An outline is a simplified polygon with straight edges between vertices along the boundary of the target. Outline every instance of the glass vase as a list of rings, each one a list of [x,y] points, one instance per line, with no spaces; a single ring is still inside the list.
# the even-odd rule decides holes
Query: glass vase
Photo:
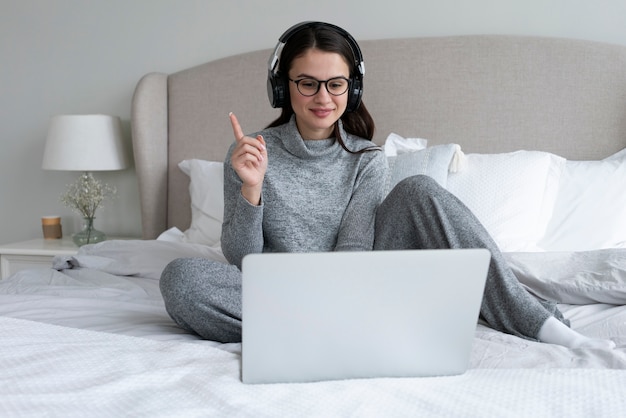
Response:
[[[76,233],[72,236],[74,243],[79,247],[83,245],[97,243],[106,240],[106,235],[102,232],[95,229],[93,225],[95,218],[89,218],[85,217],[84,220],[84,225],[82,230]]]

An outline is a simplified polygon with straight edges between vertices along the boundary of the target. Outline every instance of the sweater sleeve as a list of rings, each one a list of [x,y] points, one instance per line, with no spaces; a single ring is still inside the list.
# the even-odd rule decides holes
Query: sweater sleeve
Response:
[[[385,186],[388,174],[388,168],[384,153],[379,151],[370,151],[373,158],[369,159],[359,174],[355,183],[350,201],[344,213],[340,227],[335,251],[368,251],[373,249],[375,230],[375,219],[376,211],[385,196]]]
[[[240,269],[243,257],[248,254],[262,252],[264,242],[262,225],[263,219],[263,204],[257,206],[249,203],[241,194],[242,183],[229,160],[234,146],[231,146],[224,163],[224,218],[222,227],[221,244],[223,253],[226,259]]]

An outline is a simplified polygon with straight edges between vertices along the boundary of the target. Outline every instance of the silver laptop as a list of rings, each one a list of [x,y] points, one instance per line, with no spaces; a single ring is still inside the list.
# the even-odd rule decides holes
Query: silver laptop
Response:
[[[463,249],[459,250],[421,250],[309,253],[269,253],[248,255],[243,259],[242,310],[242,379],[244,383],[306,382],[339,379],[383,377],[412,377],[462,374],[467,370],[491,253],[483,249]]]

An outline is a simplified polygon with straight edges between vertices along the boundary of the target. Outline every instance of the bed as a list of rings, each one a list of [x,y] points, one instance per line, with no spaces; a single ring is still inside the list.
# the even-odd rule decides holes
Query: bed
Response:
[[[300,384],[244,385],[240,377],[241,345],[204,341],[177,328],[165,311],[158,287],[159,273],[170,260],[187,255],[222,259],[218,236],[222,217],[221,162],[233,138],[227,114],[234,111],[246,132],[258,131],[278,114],[268,104],[265,87],[269,49],[232,56],[172,74],[150,73],[139,79],[132,102],[132,135],[141,202],[143,240],[114,240],[82,247],[76,256],[57,257],[50,268],[21,271],[0,282],[0,383],[0,410],[3,416],[278,416],[620,416],[626,412],[626,211],[626,47],[579,40],[510,36],[454,36],[360,41],[366,65],[364,101],[377,122],[375,141],[385,147],[394,175],[429,174],[466,202],[495,237],[522,283],[539,297],[556,300],[574,328],[587,335],[615,340],[616,350],[573,350],[498,333],[478,321],[469,370],[465,374],[447,377],[343,380]]]

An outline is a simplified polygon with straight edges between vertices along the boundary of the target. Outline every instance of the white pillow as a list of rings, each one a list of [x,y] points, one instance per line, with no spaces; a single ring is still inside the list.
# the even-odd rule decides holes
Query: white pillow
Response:
[[[512,153],[490,154],[466,154],[465,159],[465,167],[462,171],[448,174],[447,188],[464,202],[483,224],[499,246],[502,251],[539,251],[537,244],[544,234],[551,215],[558,190],[559,180],[565,162],[563,158],[550,153],[535,151],[517,151]]]
[[[387,156],[390,170],[390,177],[387,191],[389,191],[400,181],[405,178],[413,175],[422,174],[430,176],[438,182],[442,187],[446,187],[448,175],[451,165],[455,160],[456,156],[461,153],[459,145],[454,144],[447,144],[428,147],[419,151],[405,152],[392,156]]]
[[[547,251],[582,251],[607,248],[626,248],[626,149],[601,161],[566,161],[552,218],[548,225],[545,236],[539,245]]]
[[[383,147],[386,156],[395,156],[404,153],[416,151],[424,149],[427,147],[427,140],[420,138],[406,138],[394,133],[388,134],[388,136]]]
[[[184,233],[183,241],[198,244],[202,244],[217,247],[221,246],[221,233],[223,218],[224,199],[223,194],[223,163],[196,159],[192,159],[179,162],[179,168],[190,177],[189,189],[191,200],[191,225]]]

